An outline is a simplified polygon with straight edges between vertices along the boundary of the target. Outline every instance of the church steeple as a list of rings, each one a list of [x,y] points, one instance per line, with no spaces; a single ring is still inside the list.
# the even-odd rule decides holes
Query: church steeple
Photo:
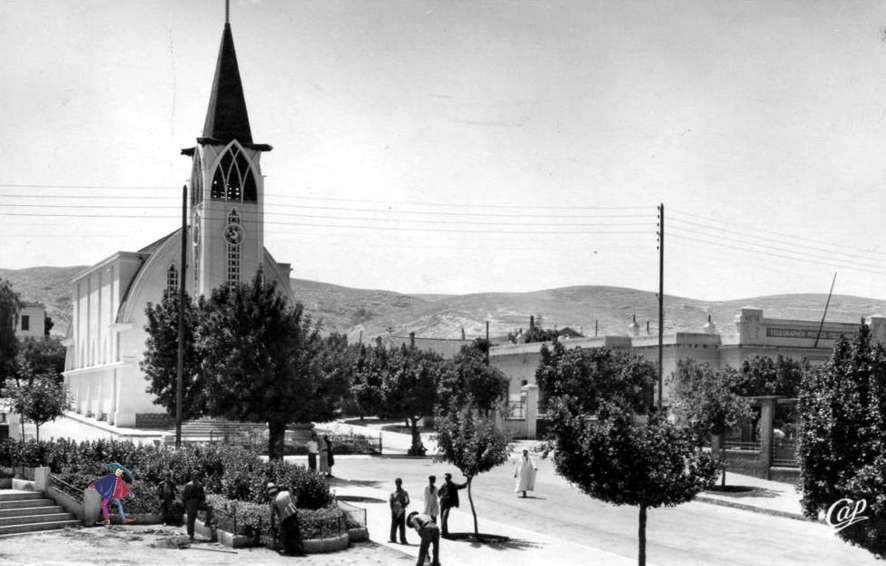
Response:
[[[243,145],[249,145],[253,143],[245,99],[236,56],[231,28],[226,16],[226,21],[222,36],[203,133],[206,142],[226,144],[235,139]]]

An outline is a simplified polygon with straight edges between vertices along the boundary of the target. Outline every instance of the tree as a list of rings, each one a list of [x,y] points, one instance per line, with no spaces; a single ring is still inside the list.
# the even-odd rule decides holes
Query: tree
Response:
[[[378,345],[373,347],[361,344],[355,361],[352,382],[350,389],[351,397],[361,418],[367,415],[381,415],[384,409],[382,385],[385,381],[388,369],[388,350]]]
[[[710,435],[717,435],[721,437],[722,486],[725,486],[726,470],[725,445],[722,441],[722,435],[751,415],[750,405],[746,399],[733,392],[732,387],[737,378],[737,372],[731,368],[715,371],[707,363],[701,364],[692,360],[681,360],[671,378],[674,396],[673,410],[680,420],[694,432],[700,445]]]
[[[652,403],[652,393],[657,374],[656,367],[639,356],[625,351],[606,348],[584,349],[575,348],[567,350],[563,344],[556,342],[552,347],[542,346],[540,363],[536,373],[536,380],[542,400],[561,398],[576,413],[595,414],[603,401],[643,414]]]
[[[259,271],[251,283],[230,288],[224,287],[215,290],[203,310],[197,330],[197,348],[202,358],[201,369],[206,380],[206,411],[209,415],[241,420],[267,422],[269,433],[268,454],[272,460],[282,460],[286,426],[293,422],[306,422],[331,418],[334,403],[325,403],[326,387],[337,378],[324,373],[322,350],[323,343],[318,327],[299,303],[289,306],[277,290],[274,281],[268,282]]]
[[[799,448],[803,511],[807,516],[816,518],[842,499],[850,499],[854,502],[864,500],[868,506],[864,514],[868,519],[838,531],[839,536],[882,556],[886,555],[886,502],[883,498],[886,474],[886,349],[871,342],[870,329],[863,324],[852,342],[842,338],[835,344],[832,356],[824,366],[806,373],[801,386]]]
[[[592,497],[617,505],[639,506],[638,539],[638,565],[645,566],[647,509],[663,506],[672,506],[692,500],[695,494],[713,484],[716,473],[716,464],[710,456],[697,450],[692,433],[687,429],[671,423],[661,414],[651,416],[646,424],[639,422],[634,413],[612,404],[605,410],[606,418],[592,419],[571,410],[569,404],[558,398],[550,403],[553,415],[552,430],[555,438],[554,460],[557,472]]]
[[[504,463],[508,460],[510,449],[508,439],[504,432],[497,429],[492,419],[483,415],[474,401],[470,400],[452,408],[445,414],[441,414],[434,420],[437,431],[438,459],[452,464],[458,468],[467,480],[467,488],[474,526],[474,536],[480,540],[476,510],[471,491],[472,482],[476,476]]]
[[[18,350],[18,340],[15,334],[21,305],[20,298],[8,281],[0,279],[0,390],[4,385],[7,379],[15,376],[17,369],[16,358]]]
[[[33,422],[36,428],[36,438],[39,442],[39,429],[42,425],[63,415],[64,411],[67,407],[67,397],[65,389],[58,375],[50,373],[45,373],[34,375],[30,375],[11,388],[11,396],[13,400],[13,408],[22,416],[22,421],[27,420]]]
[[[59,375],[64,371],[65,365],[66,350],[59,337],[51,337],[37,338],[29,337],[20,341],[17,357],[17,363],[20,368],[28,367],[33,374],[43,374],[47,373]]]
[[[170,416],[176,416],[176,396],[177,374],[179,311],[179,293],[165,293],[162,302],[156,305],[148,303],[146,307],[147,324],[144,328],[148,335],[143,359],[140,366],[149,382],[146,391],[154,395],[158,404],[164,407]],[[205,413],[207,401],[206,396],[207,385],[200,366],[202,355],[196,350],[195,333],[203,305],[197,305],[186,295],[184,315],[184,363],[182,395],[182,419],[189,419],[198,417]]]
[[[424,417],[433,414],[437,398],[437,389],[442,373],[448,369],[444,359],[437,353],[403,345],[398,349],[390,351],[387,360],[387,371],[383,373],[382,392],[384,411],[390,416],[404,419],[411,432],[412,440],[408,455],[424,455],[426,451],[421,439],[419,424]]]
[[[475,343],[462,347],[459,353],[454,357],[450,370],[442,373],[438,395],[438,413],[445,413],[450,406],[464,406],[470,399],[486,417],[508,397],[509,379],[498,369],[488,364],[484,348],[486,340],[478,339]]]
[[[775,360],[766,356],[757,356],[752,360],[743,362],[732,387],[736,393],[743,396],[777,395],[789,397],[797,397],[804,374],[809,370],[809,363],[804,359],[799,361],[779,355]]]

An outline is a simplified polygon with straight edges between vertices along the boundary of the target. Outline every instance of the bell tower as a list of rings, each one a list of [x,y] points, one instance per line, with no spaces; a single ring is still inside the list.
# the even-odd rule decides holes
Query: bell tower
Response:
[[[251,280],[262,264],[264,246],[263,231],[264,192],[260,164],[261,153],[272,150],[271,146],[253,142],[226,4],[226,17],[202,136],[197,138],[197,146],[181,151],[193,159],[190,183],[190,235],[192,243],[191,261],[195,296],[211,294],[212,290],[223,285],[234,285]]]

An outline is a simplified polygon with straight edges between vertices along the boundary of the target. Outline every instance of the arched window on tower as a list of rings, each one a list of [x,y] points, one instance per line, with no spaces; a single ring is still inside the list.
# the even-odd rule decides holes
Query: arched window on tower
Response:
[[[238,145],[232,145],[223,154],[213,176],[211,194],[211,199],[246,202],[255,202],[257,197],[256,181],[248,159]]]
[[[191,205],[194,206],[202,202],[203,198],[202,164],[199,152],[195,150],[193,162],[191,182]]]
[[[170,295],[174,294],[178,291],[179,285],[179,274],[177,269],[174,264],[169,267],[167,271],[166,284],[166,293]]]

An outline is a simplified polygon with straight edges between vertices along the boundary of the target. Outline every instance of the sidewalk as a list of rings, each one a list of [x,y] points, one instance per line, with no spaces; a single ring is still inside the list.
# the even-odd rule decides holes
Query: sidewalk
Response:
[[[516,564],[551,564],[554,557],[558,566],[576,566],[592,564],[604,564],[608,566],[634,566],[637,560],[635,556],[626,557],[587,546],[576,544],[524,529],[496,522],[479,516],[479,532],[509,537],[511,541],[494,544],[480,544],[464,541],[440,539],[440,564],[455,565],[481,564],[485,566],[512,566]],[[397,550],[417,559],[419,538],[414,529],[407,528],[407,546],[388,542],[390,530],[390,509],[388,503],[389,493],[379,489],[350,484],[335,487],[336,496],[366,510],[369,534],[372,541],[391,549]],[[460,507],[450,511],[449,522],[450,531],[456,533],[473,533],[473,520],[467,501]],[[407,512],[424,509],[424,502],[419,498],[413,498]]]
[[[752,488],[751,490],[731,492],[705,491],[696,496],[696,501],[725,506],[755,512],[801,520],[808,520],[802,513],[800,501],[801,497],[794,485],[790,484],[766,480],[750,476],[727,472],[727,488],[740,486]]]

